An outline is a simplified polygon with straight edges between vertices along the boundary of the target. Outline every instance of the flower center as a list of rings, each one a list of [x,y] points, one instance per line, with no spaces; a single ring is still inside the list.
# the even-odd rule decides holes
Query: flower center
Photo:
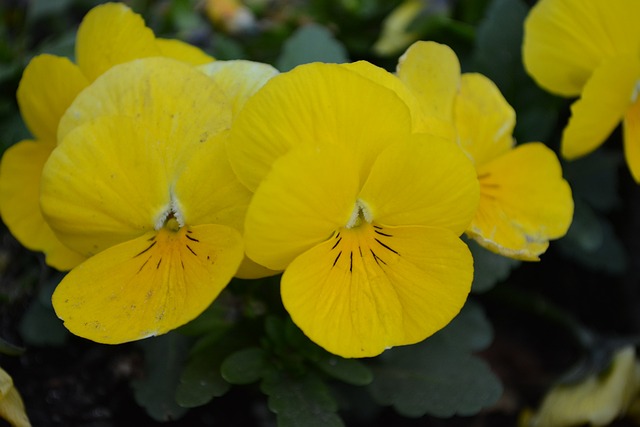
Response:
[[[184,217],[180,209],[176,200],[172,194],[170,203],[166,210],[162,212],[162,214],[157,217],[154,228],[157,231],[163,228],[176,233],[179,229],[185,225]]]
[[[345,228],[350,229],[360,226],[364,222],[369,223],[373,220],[370,210],[362,200],[358,199],[356,202],[353,210],[349,220],[345,226]]]

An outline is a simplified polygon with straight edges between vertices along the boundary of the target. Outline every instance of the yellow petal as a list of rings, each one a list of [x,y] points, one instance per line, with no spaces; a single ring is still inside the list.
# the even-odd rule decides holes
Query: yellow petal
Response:
[[[423,114],[428,117],[434,117],[442,121],[452,122],[454,100],[460,86],[460,65],[455,53],[447,46],[440,43],[419,41],[410,46],[404,54],[399,59],[397,70],[398,76],[409,88],[418,99],[422,107]]]
[[[138,238],[112,247],[89,259],[70,272],[57,287],[53,295],[53,303],[56,313],[72,333],[97,342],[114,344],[137,340],[165,333],[182,325],[193,319],[209,306],[234,275],[243,257],[241,234],[231,228],[218,225],[201,225],[192,227],[183,227],[175,232],[163,227],[158,233],[150,232]]]
[[[506,101],[494,83],[483,75],[472,73],[467,73],[462,75],[460,92],[456,98],[455,105],[455,125],[458,135],[458,142],[465,152],[471,156],[477,168],[509,151],[513,145],[512,131],[515,125],[515,112]]]
[[[92,255],[112,245],[132,239],[154,229],[156,224],[171,207],[169,176],[171,169],[165,170],[165,145],[166,136],[157,134],[147,123],[126,117],[103,116],[74,129],[52,153],[44,168],[41,187],[41,204],[45,217],[60,239],[71,248],[87,256]]]
[[[28,128],[37,139],[51,143],[55,143],[59,121],[66,110],[77,95],[87,86],[88,82],[77,66],[72,63],[66,58],[43,54],[32,59],[25,69],[17,91],[17,98],[22,116]]]
[[[624,151],[627,164],[635,181],[640,184],[640,103],[637,99],[627,111],[624,117],[624,124],[623,128],[624,136]]]
[[[228,150],[233,169],[244,184],[254,191],[267,173],[274,161],[293,147],[302,145],[311,146],[334,144],[345,146],[355,154],[355,162],[352,167],[359,171],[361,179],[365,178],[373,161],[379,152],[391,143],[405,139],[411,130],[411,119],[409,110],[394,92],[337,64],[312,63],[300,66],[289,72],[273,77],[252,97],[248,100],[234,122],[228,144]]]
[[[368,208],[373,219],[380,223],[394,225],[421,225],[447,228],[459,236],[467,228],[477,208],[479,197],[478,183],[473,165],[460,149],[452,142],[424,134],[415,134],[410,141],[388,147],[377,159],[359,196],[364,205]]]
[[[408,31],[408,27],[412,23],[422,10],[425,4],[422,0],[405,0],[388,15],[383,22],[382,32],[379,38],[375,43],[372,50],[381,56],[394,55],[404,49],[419,38],[419,34]]]
[[[480,206],[467,233],[484,246],[493,251],[512,258],[534,261],[547,249],[549,240],[559,238],[565,234],[571,222],[573,214],[573,202],[569,185],[562,177],[561,167],[555,154],[542,143],[529,143],[521,145],[504,155],[487,164],[478,170],[481,193]]]
[[[76,60],[78,65],[87,78],[92,81],[113,66],[139,58],[158,56],[162,53],[156,42],[153,32],[146,26],[141,16],[135,13],[127,6],[121,3],[107,3],[95,7],[88,12],[79,27],[76,39]]]
[[[640,62],[637,58],[625,57],[620,57],[609,60],[596,70],[585,86],[581,98],[571,106],[572,115],[568,124],[564,131],[562,141],[562,154],[564,158],[573,159],[591,152],[601,145],[622,120],[626,111],[638,97],[638,91],[637,86],[640,81]]]
[[[275,271],[267,268],[255,262],[249,258],[245,256],[236,273],[235,277],[242,279],[256,279],[273,276],[280,273],[280,271]]]
[[[60,242],[42,216],[39,204],[41,175],[45,163],[54,147],[52,143],[28,141],[22,141],[6,150],[0,164],[0,212],[3,221],[15,237],[26,247],[31,250],[45,252],[47,264],[59,270],[69,270],[82,261],[84,257],[68,248]]]
[[[257,62],[241,60],[235,60],[233,61],[217,61],[201,66],[199,69],[214,80],[230,101],[232,106],[232,113],[234,117],[244,105],[246,101],[270,79],[278,74],[278,70],[270,65]]]
[[[443,327],[459,312],[468,294],[473,273],[472,259],[467,247],[449,230],[426,227],[383,227],[378,225],[367,224],[351,229],[344,229],[325,242],[312,248],[294,260],[284,273],[281,285],[283,303],[294,321],[309,338],[332,353],[345,357],[366,357],[378,355],[389,347],[419,342]]]
[[[0,418],[8,422],[11,427],[31,427],[31,424],[27,416],[23,401],[18,391],[14,386],[12,378],[0,367]]]
[[[248,211],[245,226],[245,240],[247,255],[256,262],[274,270],[282,270],[298,255],[330,237],[333,231],[347,224],[355,206],[358,187],[358,173],[353,167],[352,158],[338,147],[325,146],[317,150],[307,149],[300,147],[290,152],[275,162],[272,169],[256,191]]]
[[[197,47],[176,39],[156,39],[156,43],[159,49],[161,56],[172,58],[193,65],[202,65],[214,61],[214,58],[210,56]]]
[[[146,121],[145,126],[152,128],[165,138],[171,137],[173,141],[167,148],[173,147],[176,151],[170,158],[184,151],[184,144],[196,145],[230,126],[231,118],[231,107],[226,97],[213,81],[194,68],[182,62],[167,58],[147,58],[134,61],[114,67],[78,96],[61,120],[58,136],[59,142],[73,128],[93,118],[105,115],[119,115],[131,117]]]
[[[538,84],[550,92],[565,96],[577,96],[593,72],[605,60],[621,55],[637,55],[640,44],[640,33],[637,29],[636,17],[640,15],[640,3],[635,0],[621,0],[612,2],[573,0],[543,0],[536,3],[525,22],[524,31],[523,54],[525,68]]]

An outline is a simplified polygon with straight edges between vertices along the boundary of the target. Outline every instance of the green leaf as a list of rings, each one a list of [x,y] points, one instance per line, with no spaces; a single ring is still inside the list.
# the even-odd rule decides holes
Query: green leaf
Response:
[[[190,359],[181,375],[175,397],[178,405],[182,407],[191,408],[204,405],[209,402],[215,397],[223,396],[229,389],[231,385],[223,379],[220,372],[221,358],[218,352],[210,348],[211,351],[200,351],[195,356]]]
[[[459,314],[442,330],[438,332],[435,336],[439,336],[453,346],[456,346],[469,351],[480,351],[485,349],[490,345],[493,340],[493,329],[481,305],[472,300],[468,300]]]
[[[580,198],[598,211],[607,212],[620,205],[620,199],[618,191],[618,177],[619,167],[623,162],[623,158],[620,152],[605,151],[601,149],[579,159],[563,164],[563,169],[565,177],[571,185],[574,198]]]
[[[230,383],[235,384],[248,384],[256,382],[262,378],[267,366],[267,353],[261,348],[254,347],[241,350],[233,353],[224,360],[221,366],[221,373],[223,378]]]
[[[294,377],[283,371],[274,369],[267,373],[261,384],[261,390],[269,396],[268,403],[269,409],[277,415],[277,427],[339,427],[345,425],[337,414],[338,405],[324,382],[314,374],[310,373],[300,377]]]
[[[183,335],[173,332],[165,335],[140,341],[138,345],[143,349],[145,358],[145,374],[143,379],[132,381],[132,385],[136,402],[145,408],[148,414],[156,421],[164,422],[178,419],[184,415],[187,410],[177,404],[175,397],[187,353],[189,339]]]
[[[475,240],[464,238],[473,256],[474,264],[474,275],[472,287],[472,292],[477,293],[482,293],[489,290],[499,283],[507,279],[511,271],[517,267],[520,263],[519,261],[494,253],[489,250],[482,247]]]
[[[0,354],[3,354],[11,356],[17,356],[23,354],[26,348],[15,345],[9,342],[2,338],[0,338]]]
[[[346,359],[332,355],[328,355],[320,361],[315,362],[316,366],[325,373],[336,379],[340,380],[346,383],[358,386],[362,386],[370,384],[373,379],[373,374],[371,370],[361,362],[359,360],[351,359]]]
[[[57,285],[63,276],[62,274],[56,274],[43,285],[39,291],[36,299],[34,299],[21,320],[19,328],[22,337],[25,342],[31,345],[42,346],[60,346],[66,343],[69,333],[63,323],[56,315],[53,309],[51,301],[51,297]]]
[[[379,358],[380,362],[374,369],[374,380],[369,389],[377,403],[384,405],[391,405],[401,414],[408,417],[418,417],[428,414],[439,417],[450,417],[454,415],[468,416],[475,414],[497,401],[502,392],[502,386],[485,362],[470,354],[461,347],[453,345],[440,334],[415,345],[395,348],[387,351]]]
[[[282,51],[277,61],[277,68],[282,72],[290,70],[298,65],[312,62],[341,63],[347,62],[348,58],[346,50],[342,44],[334,38],[331,32],[324,27],[317,24],[308,24],[299,28],[285,43]]]
[[[193,336],[217,334],[220,335],[227,331],[234,323],[234,313],[236,312],[235,301],[233,297],[230,293],[223,291],[207,309],[196,318],[185,325],[179,328],[179,332],[186,335]]]

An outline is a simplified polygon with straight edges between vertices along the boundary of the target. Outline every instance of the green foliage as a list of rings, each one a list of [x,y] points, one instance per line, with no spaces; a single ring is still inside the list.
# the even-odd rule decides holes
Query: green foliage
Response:
[[[348,61],[347,53],[343,45],[334,38],[328,29],[316,24],[308,24],[297,30],[285,43],[281,54],[277,62],[276,67],[281,71],[287,71],[298,65],[317,61],[329,63],[343,63]]]
[[[500,255],[496,254],[481,246],[472,239],[466,238],[465,240],[472,254],[474,261],[474,277],[472,285],[472,292],[477,293],[482,293],[488,291],[496,285],[509,277],[510,272],[520,264],[519,261]]]
[[[61,346],[65,344],[69,336],[69,332],[64,327],[55,314],[51,302],[51,297],[61,277],[57,275],[42,286],[39,291],[37,298],[33,300],[21,320],[20,327],[20,332],[23,339],[28,345],[43,346]]]

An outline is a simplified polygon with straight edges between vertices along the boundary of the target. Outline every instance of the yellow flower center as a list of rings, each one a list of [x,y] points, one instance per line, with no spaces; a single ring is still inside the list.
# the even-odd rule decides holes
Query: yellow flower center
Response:
[[[364,222],[371,223],[373,218],[369,208],[362,200],[358,199],[356,202],[353,210],[349,220],[345,226],[345,228],[350,229],[358,227]]]

